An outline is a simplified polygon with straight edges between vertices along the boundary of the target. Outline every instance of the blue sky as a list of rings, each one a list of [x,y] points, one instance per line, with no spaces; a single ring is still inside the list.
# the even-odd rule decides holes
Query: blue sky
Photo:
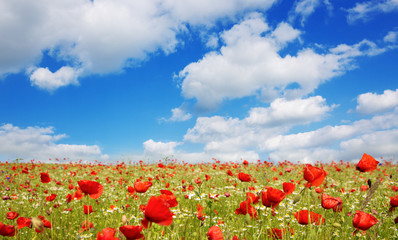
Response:
[[[365,152],[375,157],[396,160],[398,148],[398,0],[375,1],[309,0],[284,1],[280,0],[201,0],[152,0],[144,1],[112,0],[6,1],[0,0],[0,161],[18,158],[46,161],[50,158],[109,162],[122,161],[156,161],[167,156],[188,162],[211,161],[212,157],[223,161],[266,160],[302,162],[356,160]]]

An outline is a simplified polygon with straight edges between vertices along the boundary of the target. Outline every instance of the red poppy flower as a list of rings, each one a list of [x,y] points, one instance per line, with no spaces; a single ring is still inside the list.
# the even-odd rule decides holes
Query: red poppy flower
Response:
[[[145,182],[141,181],[138,181],[134,182],[134,188],[136,192],[140,193],[144,193],[152,186],[152,182]]]
[[[322,188],[315,188],[315,192],[317,193],[321,193],[325,190]]]
[[[128,185],[127,190],[131,196],[132,195],[135,193],[135,188],[131,186],[129,186]]]
[[[83,220],[82,226],[81,226],[79,231],[80,233],[86,231],[87,231],[94,227],[93,223],[85,220],[84,222]]]
[[[290,182],[284,182],[283,185],[283,191],[288,195],[292,193],[295,189],[295,184],[294,184]]]
[[[266,190],[268,191],[262,191],[261,194],[262,202],[264,206],[273,208],[277,207],[282,200],[286,197],[286,193],[278,189],[277,189],[270,187]]]
[[[251,203],[256,204],[259,202],[260,197],[255,195],[255,194],[251,192],[247,192],[246,194],[246,198],[248,201],[249,199]]]
[[[370,188],[366,185],[363,185],[359,188],[362,189],[360,190],[364,192]]]
[[[391,207],[398,207],[398,195],[394,197],[390,197],[390,203]]]
[[[255,218],[257,218],[257,212],[255,208],[251,205],[251,201],[250,200],[246,200],[246,201],[241,202],[239,208],[238,207],[235,211],[235,214],[240,215],[238,214],[244,215],[249,214],[252,219]]]
[[[286,230],[285,228],[281,229],[275,228],[270,228],[272,229],[268,229],[268,236],[273,238],[274,239],[283,239],[283,238],[286,234]],[[293,235],[293,229],[290,229],[291,234]]]
[[[245,182],[250,182],[252,179],[251,175],[243,173],[244,172],[239,172],[237,176],[240,181]]]
[[[73,196],[72,199],[76,199],[79,200],[83,198],[83,195],[81,190],[79,189],[77,190],[76,191]]]
[[[379,162],[377,161],[371,156],[365,153],[364,153],[361,159],[356,166],[356,169],[361,172],[370,172],[376,169]]]
[[[262,204],[267,207],[271,207],[272,203],[268,200],[267,191],[262,191],[261,194]]]
[[[103,186],[99,183],[95,181],[87,180],[82,180],[77,182],[82,192],[89,196],[90,198],[97,199],[102,195],[103,191]]]
[[[167,226],[171,225],[173,221],[173,216],[174,214],[170,211],[169,206],[165,201],[158,197],[152,196],[148,202],[148,203],[145,208],[144,214],[144,218],[142,221],[143,226],[148,229],[148,223],[150,222],[154,222],[160,225]]]
[[[203,213],[203,208],[204,210],[203,206],[202,206],[199,204],[197,204],[197,218],[202,221],[206,220],[205,219],[205,217]]]
[[[23,217],[19,217],[17,220],[17,223],[18,227],[16,228],[20,229],[26,227],[31,227],[32,223],[31,219]]]
[[[29,174],[29,171],[27,167],[25,167],[22,171],[22,173],[27,174]]]
[[[143,228],[143,226],[142,226],[124,225],[119,228],[120,232],[122,232],[124,236],[125,236],[127,240],[142,239],[144,239],[145,238],[143,234],[141,232]]]
[[[322,169],[317,167],[315,167],[310,164],[306,164],[306,165],[304,168],[304,179],[312,186],[320,186],[323,182],[326,176],[326,172]]]
[[[199,177],[194,180],[197,185],[201,185],[202,182],[200,178]]]
[[[32,226],[36,227],[35,228],[35,231],[38,233],[42,232],[44,229],[45,228],[52,228],[52,225],[50,221],[46,220],[44,216],[38,216],[38,218],[32,218]]]
[[[222,240],[224,239],[223,236],[221,229],[217,226],[213,226],[211,227],[210,227],[207,233],[208,240]]]
[[[115,237],[116,231],[114,228],[104,228],[106,229],[102,229],[97,235],[97,239],[95,240],[120,240],[120,239]]]
[[[367,230],[378,222],[378,220],[372,215],[358,210],[354,216],[353,221],[353,226],[358,229],[366,231]]]
[[[41,182],[44,183],[48,183],[52,180],[51,179],[48,173],[41,172],[43,173],[40,173]]]
[[[338,212],[342,211],[342,203],[343,203],[341,198],[337,197],[332,197],[324,193],[323,193],[321,197],[321,204],[323,208],[328,209],[333,209],[334,212]]]
[[[46,197],[46,201],[52,202],[50,201],[56,200],[54,199],[58,196],[55,194],[51,194],[51,195]]]
[[[70,203],[73,199],[73,196],[71,194],[67,194],[66,199],[66,203]]]
[[[7,212],[6,216],[8,217],[6,218],[12,220],[18,217],[19,215],[19,213],[15,212]]]
[[[317,225],[323,224],[325,222],[325,218],[322,218],[322,215],[319,214],[311,211],[305,210],[301,210],[298,212],[293,213],[299,224],[303,225],[307,225],[309,223]]]
[[[170,207],[176,207],[178,204],[176,197],[171,191],[167,190],[160,190],[161,194],[159,197],[161,199],[166,202],[169,206]]]
[[[11,237],[15,236],[15,227],[13,225],[9,225],[3,224],[1,221],[0,224],[0,235],[2,236],[6,236]]]
[[[85,214],[89,214],[93,212],[92,206],[90,205],[83,205],[84,210],[83,208]]]
[[[273,208],[277,206],[286,196],[286,193],[278,189],[277,189],[270,187],[267,190],[267,197],[268,201],[270,201]]]
[[[231,170],[230,171],[228,168],[227,173],[229,176],[234,176],[234,175]]]

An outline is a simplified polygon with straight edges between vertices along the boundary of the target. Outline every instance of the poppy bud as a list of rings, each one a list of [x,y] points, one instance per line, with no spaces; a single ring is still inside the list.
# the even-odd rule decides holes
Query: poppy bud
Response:
[[[372,185],[371,179],[369,179],[368,178],[367,183],[369,187],[370,189]]]
[[[245,217],[246,222],[250,222],[251,220],[251,218],[249,214],[246,214]]]
[[[125,224],[127,223],[127,218],[124,214],[122,217],[122,223]]]
[[[301,200],[301,194],[299,194],[295,196],[293,200],[293,204],[295,204]]]
[[[332,224],[334,227],[339,228],[341,227],[341,224],[340,224],[336,222]]]

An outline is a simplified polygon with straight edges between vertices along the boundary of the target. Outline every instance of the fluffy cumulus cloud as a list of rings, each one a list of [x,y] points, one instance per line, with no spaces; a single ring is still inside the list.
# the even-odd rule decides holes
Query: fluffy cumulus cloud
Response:
[[[58,88],[72,84],[77,85],[78,83],[78,77],[81,71],[78,69],[74,69],[70,67],[66,66],[61,68],[53,73],[47,68],[40,68],[33,70],[30,76],[30,80],[32,85],[51,91],[58,89]]]
[[[154,159],[165,157],[170,157],[175,154],[175,147],[176,147],[182,143],[176,142],[160,142],[162,141],[155,142],[154,140],[150,139],[143,143],[144,150],[144,154],[145,158]]]
[[[271,101],[281,96],[289,99],[300,98],[312,93],[319,85],[336,76],[344,73],[353,67],[352,63],[355,58],[362,56],[371,56],[383,53],[385,49],[368,40],[364,40],[352,45],[342,44],[330,49],[325,49],[325,53],[317,53],[314,49],[304,48],[298,51],[296,55],[289,54],[282,56],[279,52],[292,42],[297,40],[301,34],[300,30],[295,29],[287,23],[281,23],[275,29],[271,29],[260,14],[252,14],[240,23],[225,31],[221,36],[224,45],[217,51],[209,52],[201,59],[186,66],[179,74],[183,96],[188,99],[196,99],[198,108],[207,110],[216,108],[223,100],[238,98],[260,94],[266,101]]]
[[[235,118],[227,118],[219,116],[207,117],[200,117],[193,128],[189,129],[184,137],[184,142],[189,142],[205,144],[204,151],[208,154],[220,155],[222,153],[239,155],[243,158],[258,156],[258,151],[262,152],[272,150],[272,146],[264,146],[265,142],[272,137],[276,137],[287,132],[294,126],[311,123],[320,120],[332,110],[334,106],[328,106],[320,95],[306,99],[297,99],[288,101],[284,99],[278,99],[271,103],[270,107],[262,108],[254,108],[249,111],[249,116],[243,119]]]
[[[325,99],[319,96],[315,96],[310,98],[289,100],[283,99],[277,99],[272,102],[269,107],[259,108],[253,108],[248,112],[248,116],[242,119],[218,116],[198,118],[194,127],[188,130],[184,137],[184,143],[204,144],[203,151],[195,153],[185,153],[181,151],[174,151],[175,142],[170,142],[175,157],[187,161],[209,161],[212,157],[225,161],[238,161],[243,158],[252,161],[269,157],[273,160],[278,161],[288,160],[294,162],[309,163],[319,161],[343,160],[347,161],[356,160],[365,152],[379,156],[392,156],[397,153],[398,145],[398,120],[398,109],[392,109],[384,113],[379,113],[368,119],[362,119],[350,123],[338,125],[327,125],[314,130],[295,133],[290,132],[297,126],[323,120],[337,106],[333,105],[327,105]],[[165,146],[163,150],[167,150],[166,143],[159,144]]]
[[[352,8],[347,10],[348,14],[347,19],[349,23],[353,23],[360,20],[365,21],[367,21],[371,19],[375,14],[382,13],[397,12],[398,10],[398,1],[396,0],[370,0],[372,1],[367,1],[356,3],[356,5]]]
[[[178,108],[174,108],[171,110],[172,114],[173,115],[169,118],[161,118],[161,121],[170,122],[179,122],[186,121],[192,118],[192,114],[186,112],[183,108],[184,107],[180,107]]]
[[[67,158],[71,160],[87,160],[91,161],[96,160],[105,160],[109,157],[101,153],[99,146],[95,145],[82,145],[60,144],[56,143],[67,136],[64,134],[55,134],[53,127],[48,127],[44,128],[40,127],[34,127],[20,128],[11,124],[5,124],[0,127],[0,156],[13,159],[17,158],[32,159],[45,161],[51,158]]]
[[[244,120],[249,124],[256,124],[265,126],[288,125],[288,124],[293,125],[304,124],[320,120],[327,113],[332,110],[335,106],[330,106],[326,105],[326,100],[320,96],[316,96],[305,99],[297,99],[288,101],[288,100],[281,98],[276,99],[271,103],[269,108],[265,108],[261,107],[257,108],[252,108],[249,112],[249,117]]]
[[[37,71],[29,71],[31,84],[51,91],[59,87],[71,84],[76,84],[78,77],[93,74],[103,74],[117,72],[138,64],[154,54],[161,52],[167,54],[174,51],[180,42],[177,36],[187,31],[187,26],[210,26],[220,19],[232,18],[239,14],[256,9],[264,10],[270,7],[275,0],[246,1],[242,0],[205,1],[155,0],[142,1],[136,0],[131,1],[127,0],[69,0],[51,1],[43,0],[31,1],[18,0],[14,1],[1,1],[0,8],[0,38],[0,76],[19,72],[27,68],[36,67]],[[48,70],[45,65],[38,68],[44,51],[51,57],[66,63],[59,69]]]
[[[357,111],[361,113],[368,114],[372,114],[380,112],[383,112],[394,108],[398,106],[398,89],[394,90],[396,91],[389,90],[385,90],[383,94],[370,93],[365,93],[358,96],[357,99],[358,104],[356,108]]]
[[[375,155],[380,156],[395,156],[397,152],[398,133],[398,129],[398,128],[381,131],[376,131],[368,134],[364,134],[355,138],[345,141],[341,142],[340,145],[341,150],[348,159],[358,158],[359,154],[364,151],[369,152]]]

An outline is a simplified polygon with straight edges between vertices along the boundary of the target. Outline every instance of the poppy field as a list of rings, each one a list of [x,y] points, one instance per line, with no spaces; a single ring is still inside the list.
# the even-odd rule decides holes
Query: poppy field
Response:
[[[389,160],[377,160],[365,153],[358,163],[342,162],[303,164],[286,161],[282,162],[261,161],[250,163],[246,161],[223,163],[215,159],[209,163],[192,164],[169,159],[161,160],[155,164],[148,164],[144,162],[111,164],[72,162],[57,159],[50,163],[43,163],[32,160],[28,162],[0,162],[0,238],[7,239],[145,239],[263,239],[398,239],[398,190],[398,166]]]

